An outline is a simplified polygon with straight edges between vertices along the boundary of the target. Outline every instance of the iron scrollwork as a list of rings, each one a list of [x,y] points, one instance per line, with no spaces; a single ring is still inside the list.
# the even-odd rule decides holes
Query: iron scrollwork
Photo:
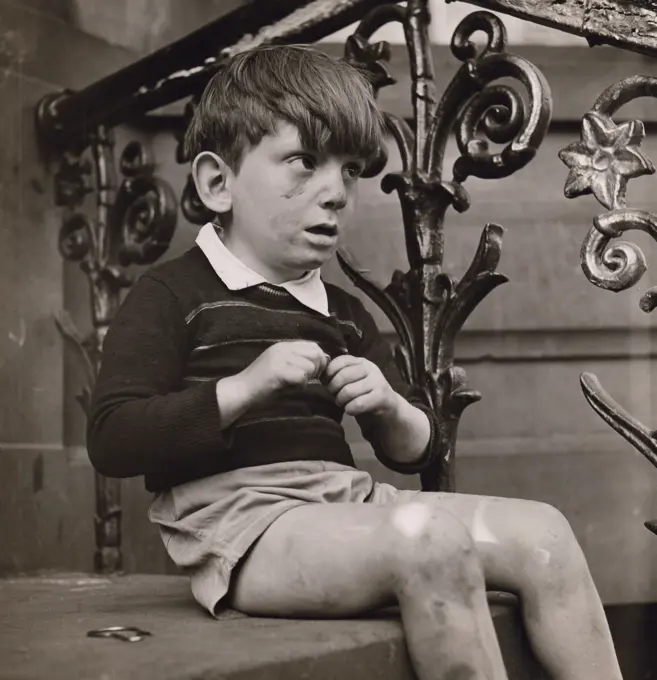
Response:
[[[657,215],[643,210],[628,208],[626,198],[627,183],[630,179],[655,173],[655,167],[640,147],[645,135],[643,123],[636,119],[616,125],[611,118],[621,107],[639,96],[657,97],[657,78],[646,76],[633,76],[617,82],[604,91],[582,121],[581,140],[570,144],[559,152],[559,157],[570,170],[565,186],[565,195],[569,198],[591,193],[608,211],[593,218],[593,224],[581,247],[582,268],[588,280],[598,287],[616,292],[628,289],[637,284],[647,269],[645,255],[636,244],[615,240],[630,230],[644,231],[657,241]],[[657,433],[645,426],[624,410],[602,386],[595,374],[583,373],[580,380],[585,397],[597,414],[657,467]],[[639,306],[645,312],[651,312],[657,305],[657,288],[651,288],[640,297]],[[657,534],[657,521],[645,522],[647,528]]]
[[[59,251],[66,260],[79,262],[90,283],[93,328],[87,337],[83,337],[68,314],[62,311],[55,320],[59,331],[80,358],[85,371],[85,386],[77,398],[85,413],[89,414],[91,390],[99,368],[103,339],[120,303],[121,290],[131,286],[133,279],[124,268],[132,264],[149,264],[155,262],[167,249],[175,229],[177,210],[175,195],[169,185],[154,174],[154,165],[143,146],[137,142],[127,144],[121,156],[119,167],[123,178],[118,188],[114,160],[114,139],[110,131],[101,126],[89,140],[92,160],[71,152],[62,154],[59,170],[55,175],[55,194],[57,205],[66,209],[59,237]],[[96,472],[96,542],[95,565],[97,571],[111,573],[121,570],[121,480],[106,478]],[[96,193],[96,215],[92,220],[83,210],[86,195],[92,192]],[[95,170],[95,187],[90,179]]]
[[[534,156],[547,131],[551,116],[551,100],[548,84],[537,69],[521,57],[506,53],[506,28],[494,14],[482,11],[467,16],[456,29],[451,46],[454,56],[463,63],[439,102],[436,98],[428,33],[428,9],[425,0],[409,0],[406,8],[393,4],[377,7],[366,16],[346,43],[345,57],[356,66],[366,69],[376,90],[393,82],[385,66],[390,47],[384,42],[370,44],[367,39],[384,24],[395,21],[403,25],[408,49],[413,84],[414,130],[401,118],[385,113],[388,129],[400,149],[403,171],[386,174],[381,185],[386,194],[396,191],[400,200],[409,267],[408,272],[394,271],[391,283],[382,289],[365,275],[346,251],[339,252],[339,261],[348,278],[386,313],[398,335],[396,358],[408,382],[421,389],[427,404],[438,414],[440,424],[435,465],[420,475],[424,490],[454,490],[454,456],[458,423],[463,410],[482,396],[467,386],[464,369],[454,365],[454,338],[479,302],[508,278],[496,271],[500,257],[503,228],[495,224],[486,224],[471,265],[460,280],[443,271],[445,213],[450,206],[463,213],[471,204],[463,182],[470,176],[488,179],[506,177],[525,166]],[[454,164],[450,181],[443,178],[445,148],[454,130],[460,155]],[[512,87],[491,83],[506,76],[518,80],[526,88],[528,103]],[[487,35],[487,44],[479,53],[470,38],[479,30]],[[488,141],[506,145],[500,153],[490,151]]]

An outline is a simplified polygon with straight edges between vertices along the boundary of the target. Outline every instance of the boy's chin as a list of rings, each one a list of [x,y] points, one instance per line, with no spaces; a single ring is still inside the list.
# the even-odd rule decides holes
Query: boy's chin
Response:
[[[327,260],[320,262],[314,261],[310,262],[306,262],[305,264],[300,263],[296,263],[294,267],[289,270],[294,272],[294,278],[300,278],[312,271],[319,270],[325,264]]]
[[[335,252],[333,251],[319,254],[313,254],[307,257],[301,259],[294,266],[303,272],[320,268],[324,265],[334,256]]]

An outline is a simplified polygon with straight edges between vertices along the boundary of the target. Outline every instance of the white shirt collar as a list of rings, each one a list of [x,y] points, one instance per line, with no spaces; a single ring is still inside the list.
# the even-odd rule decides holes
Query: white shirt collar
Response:
[[[203,252],[214,270],[229,290],[240,290],[264,283],[285,289],[302,304],[325,316],[329,316],[327,294],[318,268],[310,271],[300,278],[279,284],[274,284],[268,281],[261,275],[250,268],[231,253],[221,240],[213,224],[207,223],[200,230],[196,239],[196,243]]]

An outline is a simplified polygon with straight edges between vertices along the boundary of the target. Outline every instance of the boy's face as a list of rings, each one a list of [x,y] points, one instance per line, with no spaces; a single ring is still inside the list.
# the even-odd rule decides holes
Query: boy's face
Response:
[[[297,278],[307,271],[322,266],[335,252],[341,235],[355,206],[358,178],[366,164],[363,159],[312,152],[302,146],[296,126],[280,122],[275,135],[266,135],[257,146],[245,152],[239,171],[227,178],[227,188],[231,196],[232,214],[223,240],[238,258],[273,282],[281,282]]]

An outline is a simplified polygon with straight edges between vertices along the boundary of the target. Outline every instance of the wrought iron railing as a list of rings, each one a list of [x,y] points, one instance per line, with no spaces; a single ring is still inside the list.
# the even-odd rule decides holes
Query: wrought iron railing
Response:
[[[657,97],[657,78],[649,76],[632,76],[612,85],[603,92],[583,119],[580,141],[571,144],[560,151],[559,157],[570,169],[565,188],[566,197],[571,198],[584,194],[592,194],[608,211],[595,217],[581,249],[582,268],[588,280],[601,288],[617,292],[630,288],[639,282],[647,269],[645,255],[636,244],[614,240],[631,230],[641,230],[657,241],[657,214],[627,207],[626,190],[629,179],[655,173],[655,167],[640,147],[645,135],[643,122],[631,119],[617,126],[611,118],[621,107],[638,97]],[[583,373],[580,381],[586,399],[598,415],[657,467],[657,431],[649,429],[624,410],[602,386],[595,374]],[[640,296],[639,306],[647,314],[657,308],[657,288],[653,287]],[[645,523],[647,528],[657,534],[657,519]]]
[[[493,13],[478,10],[463,20],[454,33],[450,49],[461,64],[440,99],[435,91],[429,38],[427,0],[398,3],[379,0],[281,0],[277,2],[251,2],[177,42],[76,93],[64,92],[45,96],[37,110],[37,131],[43,149],[58,158],[59,169],[55,176],[55,201],[65,209],[59,248],[66,259],[79,262],[91,285],[93,333],[82,339],[65,315],[59,321],[60,330],[83,356],[91,384],[98,369],[103,338],[119,303],[121,290],[132,285],[126,266],[153,263],[165,252],[174,233],[177,209],[174,191],[154,173],[154,165],[139,142],[131,142],[122,150],[117,171],[112,129],[171,102],[189,99],[176,131],[179,143],[198,95],[229,55],[263,42],[313,42],[359,20],[360,24],[345,46],[345,58],[367,71],[375,91],[393,82],[386,67],[390,47],[385,42],[369,43],[369,38],[382,24],[399,21],[404,29],[412,79],[413,125],[387,112],[388,130],[401,151],[402,170],[382,178],[384,192],[397,192],[400,200],[409,268],[406,272],[394,271],[390,284],[383,289],[367,278],[348,254],[341,251],[339,261],[349,278],[387,314],[398,335],[396,358],[408,382],[421,387],[426,402],[440,417],[435,464],[420,475],[424,490],[453,490],[457,427],[463,410],[482,396],[467,386],[464,370],[454,364],[455,340],[462,326],[479,302],[507,278],[497,272],[503,229],[495,224],[486,224],[471,264],[460,280],[443,270],[445,217],[449,208],[465,212],[471,203],[463,183],[471,176],[488,179],[506,177],[525,166],[533,158],[546,133],[552,112],[549,88],[540,72],[524,58],[507,53],[504,25]],[[655,219],[616,210],[596,220],[596,230],[582,254],[588,266],[607,287],[631,285],[641,264],[623,264],[629,250],[604,251],[609,239],[632,224],[651,230]],[[96,474],[96,569],[102,572],[121,569],[120,482]],[[628,417],[619,420],[620,410],[596,387],[594,378],[583,377],[584,389],[594,406],[627,435],[630,430],[643,446],[655,446],[651,435]],[[201,223],[208,219],[189,179],[182,190],[181,211],[190,222]],[[587,131],[596,122],[604,126],[615,96],[603,96],[597,112],[589,115]],[[450,136],[454,133],[460,155],[446,176],[445,151]],[[80,210],[88,193],[96,194],[96,216],[89,220]],[[578,148],[565,149],[562,158],[576,168]],[[470,38],[479,30],[486,35],[485,45],[478,49]],[[607,176],[629,177],[623,166]],[[633,127],[628,142],[634,144],[640,129]],[[90,384],[79,399],[86,409]],[[186,162],[180,142],[176,160]],[[489,149],[489,142],[503,146],[499,153]],[[603,181],[596,178],[595,185],[604,196]],[[518,90],[508,84],[509,77],[522,87]]]

